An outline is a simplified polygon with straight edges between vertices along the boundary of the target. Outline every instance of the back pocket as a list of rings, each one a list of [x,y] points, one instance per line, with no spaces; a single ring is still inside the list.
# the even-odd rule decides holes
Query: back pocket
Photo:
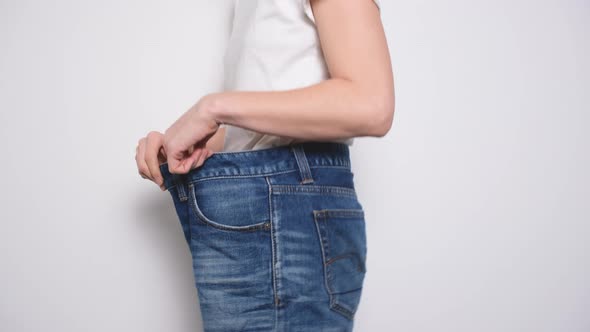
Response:
[[[330,308],[352,320],[360,302],[364,278],[366,273],[366,241],[364,211],[360,209],[325,209],[313,211],[316,228],[321,246],[325,279],[325,285],[330,298]]]

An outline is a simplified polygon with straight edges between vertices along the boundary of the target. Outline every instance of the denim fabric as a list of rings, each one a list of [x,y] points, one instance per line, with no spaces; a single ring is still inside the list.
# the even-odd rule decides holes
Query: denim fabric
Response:
[[[355,192],[348,145],[336,142],[306,142],[263,149],[233,152],[217,152],[210,156],[202,166],[185,174],[170,174],[166,163],[160,165],[166,188],[171,195],[193,260],[194,277],[205,331],[352,331],[355,313],[359,307],[365,274],[367,253],[364,212]]]

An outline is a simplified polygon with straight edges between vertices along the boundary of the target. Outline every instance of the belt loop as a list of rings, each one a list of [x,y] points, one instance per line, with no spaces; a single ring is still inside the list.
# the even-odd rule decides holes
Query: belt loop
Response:
[[[304,151],[303,146],[299,144],[294,144],[296,145],[291,145],[291,149],[294,154],[296,161],[298,165],[302,181],[299,183],[303,184],[312,183],[314,182],[308,162],[307,158]]]
[[[188,197],[185,188],[185,180],[184,182],[185,177],[184,174],[173,174],[173,179],[177,189],[178,195],[179,198],[181,202],[187,201]]]

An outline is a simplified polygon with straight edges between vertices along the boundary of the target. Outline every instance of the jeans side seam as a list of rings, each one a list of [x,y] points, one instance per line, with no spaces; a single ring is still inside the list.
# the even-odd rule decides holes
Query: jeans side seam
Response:
[[[274,217],[272,199],[272,187],[269,178],[265,177],[268,189],[269,215],[270,232],[271,242],[271,255],[272,275],[273,293],[275,308],[277,317],[278,319],[278,308],[281,304],[278,290],[278,284],[279,272],[276,266],[278,262],[277,255],[277,244],[276,229],[276,222]]]

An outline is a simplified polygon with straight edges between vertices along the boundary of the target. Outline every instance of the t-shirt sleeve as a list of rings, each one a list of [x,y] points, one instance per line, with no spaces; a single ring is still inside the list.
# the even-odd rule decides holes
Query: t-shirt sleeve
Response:
[[[310,0],[300,0],[303,7],[303,9],[307,17],[314,23],[315,23],[315,19],[313,13],[310,2]],[[373,1],[377,6],[380,11],[380,0],[373,0]]]

